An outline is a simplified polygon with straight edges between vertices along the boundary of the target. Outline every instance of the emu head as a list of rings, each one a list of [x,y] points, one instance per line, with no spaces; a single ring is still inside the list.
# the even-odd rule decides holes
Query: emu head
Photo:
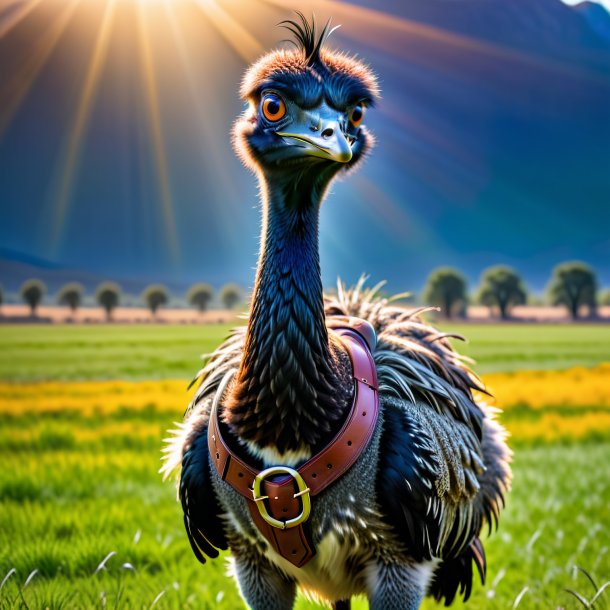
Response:
[[[320,34],[316,33],[315,22],[310,23],[298,12],[301,22],[287,20],[281,24],[292,32],[296,41],[296,49],[275,50],[264,56],[248,69],[242,82],[241,95],[248,103],[248,110],[237,120],[234,130],[234,139],[237,152],[248,167],[269,174],[291,175],[307,173],[310,168],[329,177],[340,171],[355,167],[373,143],[373,138],[365,127],[365,111],[373,105],[378,95],[376,78],[364,64],[345,54],[322,48],[331,31],[328,22]]]

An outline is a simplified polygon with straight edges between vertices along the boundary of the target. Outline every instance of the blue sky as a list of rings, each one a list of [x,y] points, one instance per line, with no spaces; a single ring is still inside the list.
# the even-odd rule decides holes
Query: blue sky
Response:
[[[366,115],[367,126],[377,135],[377,146],[362,169],[334,186],[321,214],[321,248],[324,282],[330,286],[339,275],[350,282],[365,272],[374,280],[388,279],[390,290],[419,290],[429,272],[438,265],[453,265],[464,271],[474,285],[483,268],[500,263],[514,265],[536,290],[544,286],[554,265],[568,259],[582,259],[595,266],[604,284],[610,285],[609,195],[610,80],[607,69],[610,47],[589,30],[579,14],[553,13],[553,2],[540,4],[553,14],[519,14],[509,3],[480,3],[484,10],[498,12],[499,29],[476,28],[476,21],[456,0],[435,14],[432,3],[302,1],[302,9],[342,24],[329,45],[360,55],[379,75],[383,96],[379,106]],[[236,158],[230,142],[231,124],[244,107],[236,92],[246,65],[285,37],[274,25],[291,14],[280,1],[220,4],[220,13],[189,0],[143,4],[126,0],[75,0],[64,3],[43,3],[1,36],[0,99],[0,247],[108,277],[183,283],[205,280],[217,285],[233,280],[248,288],[252,284],[260,224],[256,181]],[[15,20],[16,13],[0,15],[0,29]],[[554,20],[565,20],[558,35]]]

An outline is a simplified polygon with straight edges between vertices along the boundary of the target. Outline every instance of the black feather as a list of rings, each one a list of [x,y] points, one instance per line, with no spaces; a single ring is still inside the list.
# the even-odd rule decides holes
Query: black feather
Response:
[[[435,552],[439,537],[439,524],[432,511],[428,511],[428,499],[433,492],[423,481],[433,482],[436,477],[436,458],[427,445],[420,430],[400,409],[390,407],[385,410],[380,453],[380,466],[377,481],[377,495],[385,520],[404,544],[409,555],[418,561],[431,559]]]
[[[183,457],[179,493],[184,513],[184,523],[191,546],[196,557],[201,563],[205,563],[206,557],[213,558],[217,557],[219,553],[218,549],[227,549],[228,545],[224,533],[224,525],[220,517],[220,512],[214,492],[210,476],[209,454],[207,440],[207,428],[205,428],[185,452]]]
[[[483,546],[479,538],[474,538],[468,547],[461,554],[456,557],[444,560],[437,570],[429,592],[438,603],[444,599],[444,606],[450,606],[458,594],[463,597],[464,602],[468,600],[472,592],[473,576],[473,562],[477,569],[482,583],[485,584],[486,568],[486,561]]]
[[[325,41],[339,26],[330,27],[330,18],[327,22],[319,35],[317,35],[315,19],[313,15],[310,23],[301,11],[295,11],[300,20],[300,24],[297,20],[285,20],[277,24],[287,29],[292,33],[295,39],[294,43],[304,51],[308,66],[312,66],[323,63],[320,56],[321,48]]]

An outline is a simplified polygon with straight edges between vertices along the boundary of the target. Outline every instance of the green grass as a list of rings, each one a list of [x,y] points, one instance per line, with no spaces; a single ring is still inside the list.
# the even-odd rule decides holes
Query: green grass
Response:
[[[181,406],[173,413],[153,407],[138,411],[125,408],[107,417],[69,412],[57,414],[14,413],[0,418],[0,580],[11,574],[0,591],[0,608],[79,608],[244,609],[233,581],[225,576],[225,557],[201,566],[192,555],[182,524],[182,515],[173,484],[162,482],[158,474],[161,440],[174,419],[181,419]],[[512,443],[515,449],[514,484],[499,531],[486,542],[489,566],[488,586],[476,585],[472,599],[465,607],[474,610],[502,610],[511,608],[521,594],[520,609],[577,609],[583,606],[564,589],[574,589],[590,599],[593,595],[592,586],[576,566],[587,569],[599,586],[610,579],[610,436],[607,431],[584,442],[536,446]],[[227,333],[227,326],[6,326],[0,327],[0,380],[26,382],[44,379],[127,379],[190,378],[198,367],[200,354],[212,350]],[[467,325],[449,327],[471,337],[465,351],[479,360],[478,371],[513,370],[519,368],[561,368],[578,364],[590,365],[609,360],[610,328],[601,326]],[[595,606],[596,610],[610,610],[610,588]],[[320,607],[299,598],[297,609],[310,610]],[[368,607],[361,599],[354,604],[355,610]],[[511,416],[530,416],[517,410]],[[426,610],[437,606],[427,600]],[[117,432],[103,435],[106,428]]]
[[[62,417],[39,415],[34,423],[27,413],[0,421],[0,581],[12,568],[16,570],[0,592],[0,608],[103,608],[102,592],[109,608],[149,608],[159,593],[165,592],[155,608],[215,608],[231,610],[243,607],[232,580],[226,578],[223,558],[201,567],[192,555],[181,523],[182,516],[173,485],[161,482],[158,474],[160,441],[173,415],[148,409],[145,416],[137,411],[115,415],[126,430],[110,439],[79,441],[83,429],[102,428],[114,422],[95,414],[89,419],[73,413]],[[486,542],[490,569],[488,587],[477,585],[468,609],[509,609],[520,591],[529,586],[520,608],[577,608],[579,603],[564,592],[565,587],[587,592],[587,582],[581,574],[574,580],[574,566],[582,566],[601,582],[610,578],[609,530],[610,516],[610,445],[609,441],[568,446],[516,447],[515,482],[499,531]],[[298,609],[312,609],[318,606],[300,598]],[[96,570],[104,558],[114,550],[104,569]],[[14,440],[26,429],[29,440]],[[36,574],[20,593],[26,579],[36,569]],[[364,600],[354,607],[366,608]]]
[[[228,334],[231,326],[226,325],[14,325],[0,326],[0,380],[11,381],[23,381],[56,379],[67,380],[110,379],[137,379],[192,378],[201,363],[201,355],[212,351]]]
[[[191,378],[198,369],[201,354],[212,351],[228,333],[231,327],[226,325],[96,325],[10,326],[0,326],[0,380],[23,381],[46,379],[134,379]],[[445,330],[461,333],[468,338],[468,343],[455,342],[457,350],[477,360],[476,370],[482,373],[523,369],[559,369],[577,365],[590,366],[610,359],[610,325],[442,324]]]
[[[610,360],[610,324],[580,324],[576,325],[562,324],[456,324],[446,322],[442,324],[444,330],[458,333],[467,338],[467,342],[455,341],[454,345],[458,351],[475,359],[477,372],[483,373],[518,370],[563,369],[575,366],[592,366]]]

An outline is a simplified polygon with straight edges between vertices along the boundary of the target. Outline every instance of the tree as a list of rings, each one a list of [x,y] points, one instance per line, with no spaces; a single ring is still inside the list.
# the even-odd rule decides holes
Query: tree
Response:
[[[187,293],[187,300],[191,305],[196,306],[199,312],[204,312],[213,296],[214,291],[211,285],[204,283],[197,283],[191,287]]]
[[[30,279],[22,284],[20,292],[23,299],[30,307],[32,316],[36,316],[36,310],[46,292],[46,285],[41,281],[37,279]]]
[[[1,284],[0,286],[0,308],[1,308],[3,301],[3,292]]]
[[[142,298],[146,303],[152,314],[155,318],[159,307],[166,304],[169,300],[169,294],[165,286],[161,284],[149,285],[142,293]]]
[[[588,306],[593,315],[596,307],[597,282],[595,274],[588,264],[577,261],[570,261],[558,265],[553,271],[548,288],[549,301],[554,305],[565,305],[568,309],[573,320],[578,319],[581,306]]]
[[[481,276],[481,283],[478,294],[478,298],[479,302],[491,308],[497,305],[501,319],[508,319],[513,306],[526,303],[527,291],[521,278],[515,270],[508,266],[499,265],[486,269]]]
[[[429,276],[424,290],[423,297],[424,302],[441,307],[443,313],[447,318],[451,318],[458,308],[466,303],[467,297],[467,283],[465,278],[455,269],[448,267],[434,269]]]
[[[599,300],[599,304],[603,305],[608,306],[610,305],[610,289],[606,289],[600,296]]]
[[[227,284],[221,289],[220,298],[222,302],[227,309],[231,309],[240,301],[242,297],[242,293],[241,289],[238,285],[234,284]]]
[[[98,287],[96,291],[96,299],[100,305],[104,308],[108,321],[112,320],[112,313],[119,303],[121,291],[120,287],[116,283],[110,282],[103,282]]]
[[[69,307],[73,315],[75,314],[82,301],[84,290],[83,286],[80,283],[74,282],[65,285],[61,288],[58,297],[59,304],[64,304]]]

